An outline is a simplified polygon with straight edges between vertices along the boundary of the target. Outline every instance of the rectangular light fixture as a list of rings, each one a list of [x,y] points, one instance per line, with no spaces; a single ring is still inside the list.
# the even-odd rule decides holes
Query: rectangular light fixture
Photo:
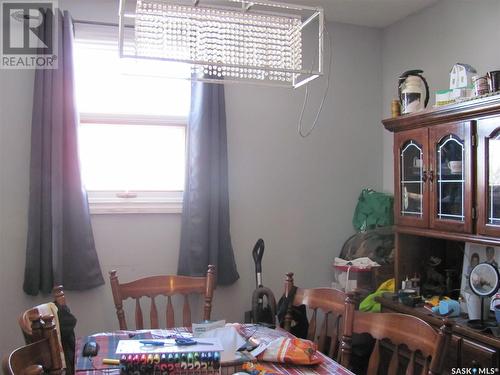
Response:
[[[324,13],[322,8],[263,1],[223,0],[216,1],[150,0],[132,0],[135,6],[131,11],[127,11],[127,0],[120,0],[120,32],[119,45],[121,57],[153,59],[190,63],[195,77],[200,80],[223,83],[235,82],[258,83],[276,86],[297,87],[323,74],[323,48]],[[125,41],[125,26],[128,19],[133,19],[134,34],[131,40]],[[304,41],[315,45],[307,51],[314,51],[304,58]],[[318,29],[308,33],[306,39],[304,35],[306,27],[313,27]]]

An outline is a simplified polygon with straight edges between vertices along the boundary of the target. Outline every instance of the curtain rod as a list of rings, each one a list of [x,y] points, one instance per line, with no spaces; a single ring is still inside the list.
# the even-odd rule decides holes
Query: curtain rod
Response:
[[[85,20],[73,19],[73,23],[86,24],[100,26],[106,26],[115,27],[119,27],[119,24],[117,23],[104,22],[96,21]],[[134,25],[123,25],[127,28],[134,28]]]

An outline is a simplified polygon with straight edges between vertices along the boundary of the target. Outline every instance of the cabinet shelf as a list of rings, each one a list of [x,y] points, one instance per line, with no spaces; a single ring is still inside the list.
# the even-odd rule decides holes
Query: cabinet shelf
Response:
[[[496,237],[485,236],[469,234],[451,233],[453,232],[442,231],[424,228],[419,228],[408,226],[395,226],[395,232],[403,234],[407,234],[419,236],[458,241],[477,243],[477,244],[495,246],[500,246],[500,238]]]

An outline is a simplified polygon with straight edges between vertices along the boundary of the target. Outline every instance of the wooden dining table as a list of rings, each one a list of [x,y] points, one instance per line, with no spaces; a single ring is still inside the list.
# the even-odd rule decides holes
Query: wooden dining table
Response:
[[[159,339],[185,337],[191,337],[192,335],[189,329],[182,327],[181,328],[126,331],[120,331],[96,333],[90,336],[82,337],[77,339],[75,355],[75,375],[96,374],[119,374],[120,370],[118,366],[108,365],[103,365],[103,359],[117,359],[120,357],[115,353],[119,340]],[[318,353],[324,361],[320,364],[311,366],[301,366],[289,364],[262,362],[263,365],[279,374],[286,375],[353,375],[353,373],[322,353]],[[252,339],[261,343],[267,343],[279,337],[293,337],[291,334],[281,329],[272,329],[257,325],[247,324],[237,325],[238,332],[247,339]],[[87,341],[94,341],[98,343],[99,349],[97,356],[89,358],[82,356],[82,351],[84,346]],[[221,372],[222,375],[231,375],[239,369],[235,364],[226,364],[222,363]]]

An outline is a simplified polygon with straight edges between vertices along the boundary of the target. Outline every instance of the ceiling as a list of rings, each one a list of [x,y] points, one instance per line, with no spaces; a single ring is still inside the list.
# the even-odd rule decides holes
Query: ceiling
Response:
[[[385,27],[437,2],[439,0],[277,0],[281,2],[294,3],[303,5],[322,6],[325,10],[325,16],[328,21],[334,21],[372,27]]]
[[[326,20],[365,26],[383,28],[392,24],[437,2],[439,0],[270,0],[275,2],[290,3],[311,6],[320,6],[324,8]],[[200,3],[213,4],[217,4],[221,3],[227,5],[227,0],[201,0]],[[135,7],[136,0],[126,0],[125,3],[132,11]],[[65,2],[86,3],[82,0],[58,0]],[[118,0],[99,0],[99,2],[108,2],[117,5]],[[174,0],[183,3],[192,4],[193,0]]]

